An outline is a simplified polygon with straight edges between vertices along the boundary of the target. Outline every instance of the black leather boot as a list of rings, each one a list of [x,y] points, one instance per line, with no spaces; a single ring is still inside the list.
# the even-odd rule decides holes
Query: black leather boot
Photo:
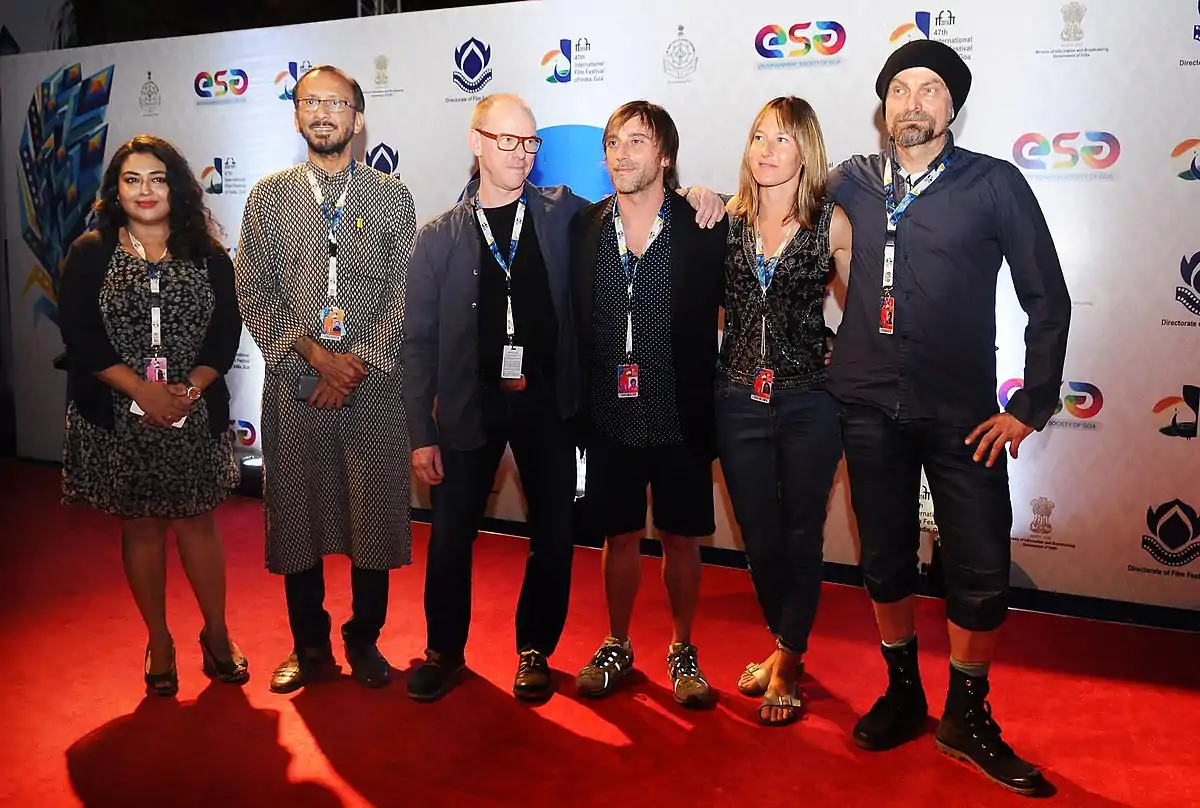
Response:
[[[945,710],[935,735],[936,745],[943,753],[972,765],[994,782],[1019,794],[1033,796],[1041,794],[1047,787],[1046,781],[1034,766],[1021,758],[1002,740],[1000,727],[992,717],[990,703],[985,700],[990,687],[986,678],[972,678],[952,666]]]
[[[889,683],[885,694],[878,699],[869,712],[858,721],[853,732],[853,739],[858,746],[869,751],[881,751],[893,748],[919,736],[923,731],[927,715],[927,704],[918,669],[917,642],[915,638],[902,648],[880,647],[888,668]]]

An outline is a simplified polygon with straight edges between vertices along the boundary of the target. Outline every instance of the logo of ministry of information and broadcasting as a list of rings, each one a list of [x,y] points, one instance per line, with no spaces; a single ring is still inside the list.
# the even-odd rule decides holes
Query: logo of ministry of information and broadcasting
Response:
[[[1082,24],[1087,8],[1082,2],[1069,2],[1062,6],[1061,10],[1064,26],[1059,38],[1064,42],[1073,43],[1081,41],[1084,37]]]
[[[796,67],[813,64],[837,64],[840,60],[832,58],[842,50],[846,41],[846,28],[836,21],[797,22],[786,29],[774,24],[763,26],[756,35],[755,48],[760,58],[771,61],[759,63],[759,69],[781,67]]]
[[[1066,385],[1072,392],[1059,399],[1053,414],[1055,417],[1065,409],[1072,420],[1051,418],[1049,426],[1067,426],[1092,429],[1096,428],[1096,424],[1092,422],[1103,408],[1104,398],[1099,388],[1091,383],[1079,381],[1067,381]],[[998,401],[1002,409],[1006,408],[1014,392],[1023,387],[1023,380],[1019,378],[1011,378],[1001,384],[998,393]]]
[[[698,64],[698,57],[693,43],[684,37],[684,25],[679,25],[676,39],[667,47],[663,60],[663,67],[665,74],[677,80],[684,80],[696,71]]]
[[[1033,516],[1029,527],[1031,534],[1038,536],[1049,536],[1052,532],[1050,517],[1055,507],[1055,502],[1045,497],[1037,497],[1029,502]]]
[[[1179,499],[1174,499],[1156,507],[1148,507],[1146,521],[1148,531],[1142,538],[1142,548],[1161,564],[1168,567],[1179,567],[1189,564],[1200,556],[1200,518],[1193,507]]]
[[[1189,181],[1200,181],[1200,138],[1188,138],[1179,143],[1172,151],[1172,158],[1179,170],[1177,176],[1181,179]]]
[[[454,55],[456,68],[452,74],[452,81],[466,94],[476,94],[489,83],[493,76],[490,65],[491,51],[490,46],[477,39],[472,37],[456,48]]]
[[[297,62],[293,61],[288,63],[287,69],[277,74],[275,81],[275,87],[281,91],[277,97],[281,100],[290,101],[294,100],[294,90],[299,81],[312,67],[311,63],[307,61]]]

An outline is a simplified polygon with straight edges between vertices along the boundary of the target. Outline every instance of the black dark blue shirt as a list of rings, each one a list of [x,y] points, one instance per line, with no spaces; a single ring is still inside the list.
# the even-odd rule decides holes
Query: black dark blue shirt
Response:
[[[620,258],[611,207],[601,231],[596,267],[592,317],[593,337],[591,363],[591,418],[597,431],[609,439],[634,447],[678,442],[684,439],[676,397],[676,376],[672,354],[671,255],[671,205],[664,205],[664,227],[636,264],[632,304],[633,324],[633,362],[639,365],[639,390],[637,398],[617,397],[617,366],[629,362],[625,352],[629,305],[627,281]]]
[[[1029,427],[1043,428],[1058,404],[1072,306],[1053,240],[1035,195],[1017,168],[1009,163],[954,146],[951,140],[945,153],[951,156],[950,167],[908,207],[897,224],[895,263],[895,327],[892,335],[878,333],[886,221],[881,155],[855,156],[830,176],[829,196],[844,209],[853,227],[853,254],[845,308],[830,367],[829,390],[842,402],[877,406],[900,420],[930,418],[971,427],[998,412],[996,360],[996,293],[999,268],[1007,259],[1017,297],[1028,318],[1024,388],[1012,394],[1006,410]]]

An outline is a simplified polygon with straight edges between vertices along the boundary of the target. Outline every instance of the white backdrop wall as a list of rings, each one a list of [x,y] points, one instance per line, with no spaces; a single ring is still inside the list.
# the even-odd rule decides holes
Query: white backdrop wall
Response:
[[[2,60],[3,188],[10,253],[20,455],[54,460],[60,452],[65,379],[50,364],[60,348],[52,281],[69,238],[78,232],[105,159],[127,138],[146,131],[172,140],[189,158],[234,249],[246,192],[258,177],[303,159],[304,143],[294,131],[289,91],[306,66],[330,61],[357,76],[368,94],[366,136],[359,147],[372,165],[399,174],[412,189],[423,222],[456,203],[471,166],[464,136],[473,101],[486,92],[519,92],[532,104],[546,145],[536,161],[535,182],[566,182],[593,199],[607,192],[598,130],[616,105],[645,97],[670,109],[681,131],[680,169],[684,182],[732,192],[748,127],[761,104],[779,94],[802,94],[818,110],[833,163],[880,146],[875,76],[891,49],[916,36],[946,40],[968,58],[976,81],[954,131],[961,145],[1017,163],[1032,184],[1055,236],[1075,305],[1062,407],[1049,428],[1029,440],[1012,468],[1014,583],[1046,590],[1195,609],[1200,602],[1200,441],[1195,441],[1200,371],[1200,135],[1200,11],[1195,0],[1160,0],[1151,19],[1135,0],[960,2],[943,10],[864,0],[805,4],[762,2],[746,7],[723,0],[664,0],[658,3],[520,3],[25,55]],[[232,379],[233,423],[246,452],[256,451],[261,360],[248,336]],[[1024,316],[1002,271],[998,344],[1002,402],[1022,375]],[[828,514],[826,558],[855,564],[857,544],[844,474],[839,475]],[[524,519],[517,481],[507,456],[489,515]],[[717,547],[740,546],[726,497],[719,481]],[[828,319],[836,325],[839,309],[831,299]],[[923,493],[923,515],[934,518]]]

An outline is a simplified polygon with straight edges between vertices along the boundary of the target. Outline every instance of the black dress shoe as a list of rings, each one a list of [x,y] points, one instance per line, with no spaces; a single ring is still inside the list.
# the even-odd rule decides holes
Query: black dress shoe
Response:
[[[293,692],[311,683],[336,678],[340,672],[330,649],[302,649],[299,653],[293,652],[274,670],[269,686],[272,692],[284,694]]]
[[[882,647],[882,653],[888,665],[889,684],[885,694],[878,699],[869,712],[858,721],[853,732],[853,740],[860,747],[869,751],[881,751],[894,748],[919,736],[924,730],[928,710],[926,699],[920,679],[917,661],[917,643],[915,638],[903,648]]]
[[[553,692],[549,666],[546,656],[535,650],[527,650],[520,654],[518,667],[513,686],[513,693],[519,699],[533,702],[542,701],[550,697]]]
[[[1000,727],[992,717],[990,703],[985,700],[989,689],[987,678],[973,678],[952,667],[950,688],[947,697],[946,709],[936,732],[935,741],[939,750],[974,767],[998,785],[1025,796],[1038,796],[1048,789],[1048,784],[1036,767],[1021,758],[1002,740]]]
[[[374,642],[369,645],[345,645],[346,659],[350,666],[353,678],[362,685],[369,688],[378,688],[386,686],[390,680],[390,665]]]
[[[418,701],[429,702],[439,699],[456,684],[458,675],[465,667],[465,662],[461,657],[449,658],[435,651],[427,650],[425,660],[408,680],[407,689],[409,697]]]
[[[199,643],[202,650],[202,669],[207,677],[219,679],[222,683],[241,685],[246,683],[249,679],[248,662],[238,647],[232,640],[228,640],[228,648],[229,658],[224,660],[218,658],[208,644],[206,633],[202,630],[199,636]]]

